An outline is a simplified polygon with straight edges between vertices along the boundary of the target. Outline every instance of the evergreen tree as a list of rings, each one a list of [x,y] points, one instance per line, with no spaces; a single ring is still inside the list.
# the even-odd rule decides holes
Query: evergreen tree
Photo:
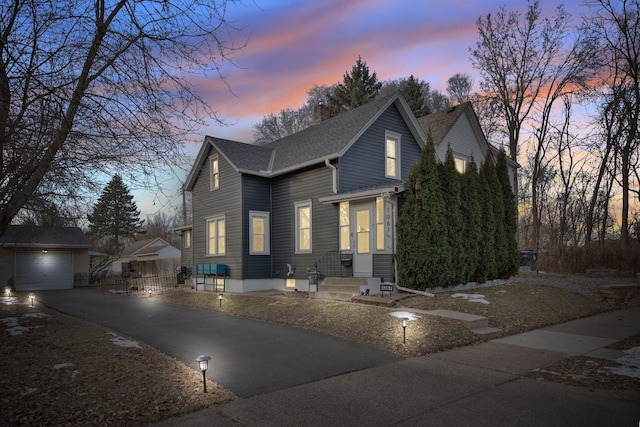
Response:
[[[101,196],[98,201],[94,206],[92,212],[88,215],[89,227],[89,233],[99,239],[103,239],[108,242],[107,247],[103,248],[113,254],[120,250],[125,238],[132,238],[137,234],[144,230],[143,226],[144,220],[139,219],[140,213],[133,199],[133,197],[119,175],[115,175],[105,188]]]
[[[461,182],[461,175],[457,170],[452,152],[449,146],[447,151],[446,158],[444,163],[439,164],[443,200],[446,207],[445,223],[446,223],[448,245],[452,254],[451,263],[451,267],[445,285],[453,285],[466,283],[466,270],[464,249],[464,219],[462,215]]]
[[[517,273],[519,268],[519,256],[516,237],[517,229],[517,209],[514,192],[509,178],[506,152],[503,149],[498,155],[496,163],[496,173],[502,192],[504,207],[504,220],[505,228],[506,246],[503,275],[507,277]]]
[[[414,115],[418,118],[430,113],[429,109],[427,105],[427,100],[424,95],[425,91],[424,89],[425,85],[428,93],[428,85],[420,81],[412,75],[409,78],[401,83],[401,92],[409,105]]]
[[[490,193],[489,192],[492,208],[492,213],[494,220],[494,264],[493,269],[490,274],[491,279],[502,277],[506,269],[507,251],[507,239],[505,225],[505,216],[502,189],[496,173],[496,166],[492,157],[485,160],[484,170]]]
[[[488,156],[481,167],[478,177],[479,189],[478,193],[480,202],[481,222],[481,236],[479,248],[479,260],[475,275],[478,282],[482,282],[494,278],[497,273],[495,254],[495,250],[496,220],[493,209],[492,194],[494,189],[491,188],[487,177],[491,173],[486,169],[491,168],[491,160]]]
[[[371,74],[366,63],[359,57],[355,65],[352,67],[351,74],[345,73],[343,79],[343,83],[339,83],[335,88],[332,94],[328,94],[328,105],[329,113],[332,117],[349,110],[363,105],[375,99],[382,87],[382,83],[378,81],[375,71]]]
[[[451,252],[448,245],[445,218],[446,214],[436,156],[432,141],[430,137],[421,155],[420,161],[414,166],[409,176],[407,184],[407,199],[401,209],[398,221],[398,239],[397,258],[401,283],[406,287],[423,290],[428,287],[444,285],[447,279],[451,263]]]
[[[475,275],[480,261],[480,247],[482,236],[482,215],[480,201],[480,188],[478,171],[475,161],[472,159],[468,164],[462,178],[461,192],[463,201],[461,207],[464,220],[463,243],[463,251],[462,256],[465,267],[466,282],[479,280]]]

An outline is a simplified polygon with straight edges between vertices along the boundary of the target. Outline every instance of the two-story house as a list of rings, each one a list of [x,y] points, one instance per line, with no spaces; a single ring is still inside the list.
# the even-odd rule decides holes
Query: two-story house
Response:
[[[365,105],[325,120],[319,106],[316,123],[307,129],[264,146],[259,146],[206,136],[184,189],[191,192],[193,225],[177,228],[184,236],[183,260],[193,261],[192,269],[197,264],[222,264],[226,266],[226,290],[236,292],[276,289],[312,289],[310,279],[338,276],[367,278],[372,282],[394,281],[395,227],[406,181],[413,166],[418,161],[429,132],[438,146],[438,154],[442,159],[449,144],[461,166],[472,159],[479,163],[491,152],[469,103],[443,113],[439,120],[417,120],[400,92],[374,100]]]

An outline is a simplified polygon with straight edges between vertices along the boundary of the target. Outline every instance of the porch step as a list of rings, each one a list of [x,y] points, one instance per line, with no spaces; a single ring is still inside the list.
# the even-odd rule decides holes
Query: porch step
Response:
[[[367,286],[367,278],[338,278],[330,277],[325,279],[322,283],[318,285],[318,291],[309,294],[311,298],[324,299],[328,299],[344,301],[350,301],[355,296],[360,295],[361,291],[361,286]]]

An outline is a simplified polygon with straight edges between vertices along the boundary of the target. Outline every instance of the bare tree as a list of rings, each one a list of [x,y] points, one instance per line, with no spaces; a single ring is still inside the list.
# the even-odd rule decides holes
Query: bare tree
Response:
[[[145,233],[139,236],[139,239],[150,239],[158,237],[175,247],[180,248],[181,246],[181,237],[173,231],[174,227],[181,225],[182,220],[179,214],[171,218],[166,212],[161,211],[152,216],[147,216],[145,223]]]
[[[498,111],[502,119],[502,124],[509,141],[509,155],[514,160],[518,160],[520,137],[524,122],[536,115],[539,124],[534,133],[536,144],[531,181],[532,189],[532,231],[531,244],[537,248],[539,233],[539,199],[536,188],[548,140],[549,127],[555,101],[565,94],[584,84],[589,64],[586,54],[589,50],[588,38],[578,37],[572,46],[565,50],[566,41],[569,31],[569,17],[563,7],[559,6],[553,19],[542,19],[539,1],[529,2],[524,20],[519,12],[507,12],[503,6],[494,18],[491,14],[477,20],[479,36],[476,48],[470,50],[472,63],[480,72],[483,79],[480,84],[487,97],[499,100],[500,107]]]
[[[446,90],[450,98],[454,103],[461,104],[470,100],[471,98],[471,92],[473,85],[473,81],[471,77],[467,74],[457,73],[450,77],[447,82],[447,86]]]
[[[221,64],[234,49],[225,17],[227,1],[183,0],[170,1],[98,0],[93,1],[9,0],[0,4],[0,235],[31,198],[42,198],[63,203],[81,198],[101,187],[100,177],[109,177],[116,171],[144,184],[152,183],[159,168],[175,165],[182,154],[182,141],[209,117],[217,118],[215,113],[195,91],[190,79],[217,73]]]
[[[620,243],[623,254],[627,255],[629,244],[629,214],[631,181],[635,175],[631,173],[637,159],[637,152],[640,145],[640,136],[638,132],[640,113],[640,0],[595,0],[586,3],[595,9],[586,24],[592,33],[601,41],[602,49],[598,50],[605,77],[603,86],[608,88],[613,102],[617,103],[620,109],[620,114],[611,118],[618,124],[613,126],[622,131],[614,146],[614,151],[620,166],[620,174],[615,176],[622,189],[622,202]]]

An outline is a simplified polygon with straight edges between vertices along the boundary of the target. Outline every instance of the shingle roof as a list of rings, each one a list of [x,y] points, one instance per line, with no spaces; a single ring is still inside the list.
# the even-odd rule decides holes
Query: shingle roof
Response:
[[[438,146],[450,131],[452,127],[458,119],[467,108],[471,108],[471,102],[466,102],[456,106],[418,118],[418,122],[424,130],[427,136],[432,135],[434,145]]]
[[[122,256],[128,256],[139,253],[144,254],[152,253],[170,245],[162,239],[158,237],[157,238],[142,240],[134,242],[123,250]],[[149,249],[153,249],[150,253]],[[154,247],[149,245],[154,244]],[[149,246],[149,248],[146,247]]]
[[[92,245],[79,227],[47,227],[28,225],[11,225],[0,238],[0,246],[5,247],[20,247],[75,248],[88,248]]]

